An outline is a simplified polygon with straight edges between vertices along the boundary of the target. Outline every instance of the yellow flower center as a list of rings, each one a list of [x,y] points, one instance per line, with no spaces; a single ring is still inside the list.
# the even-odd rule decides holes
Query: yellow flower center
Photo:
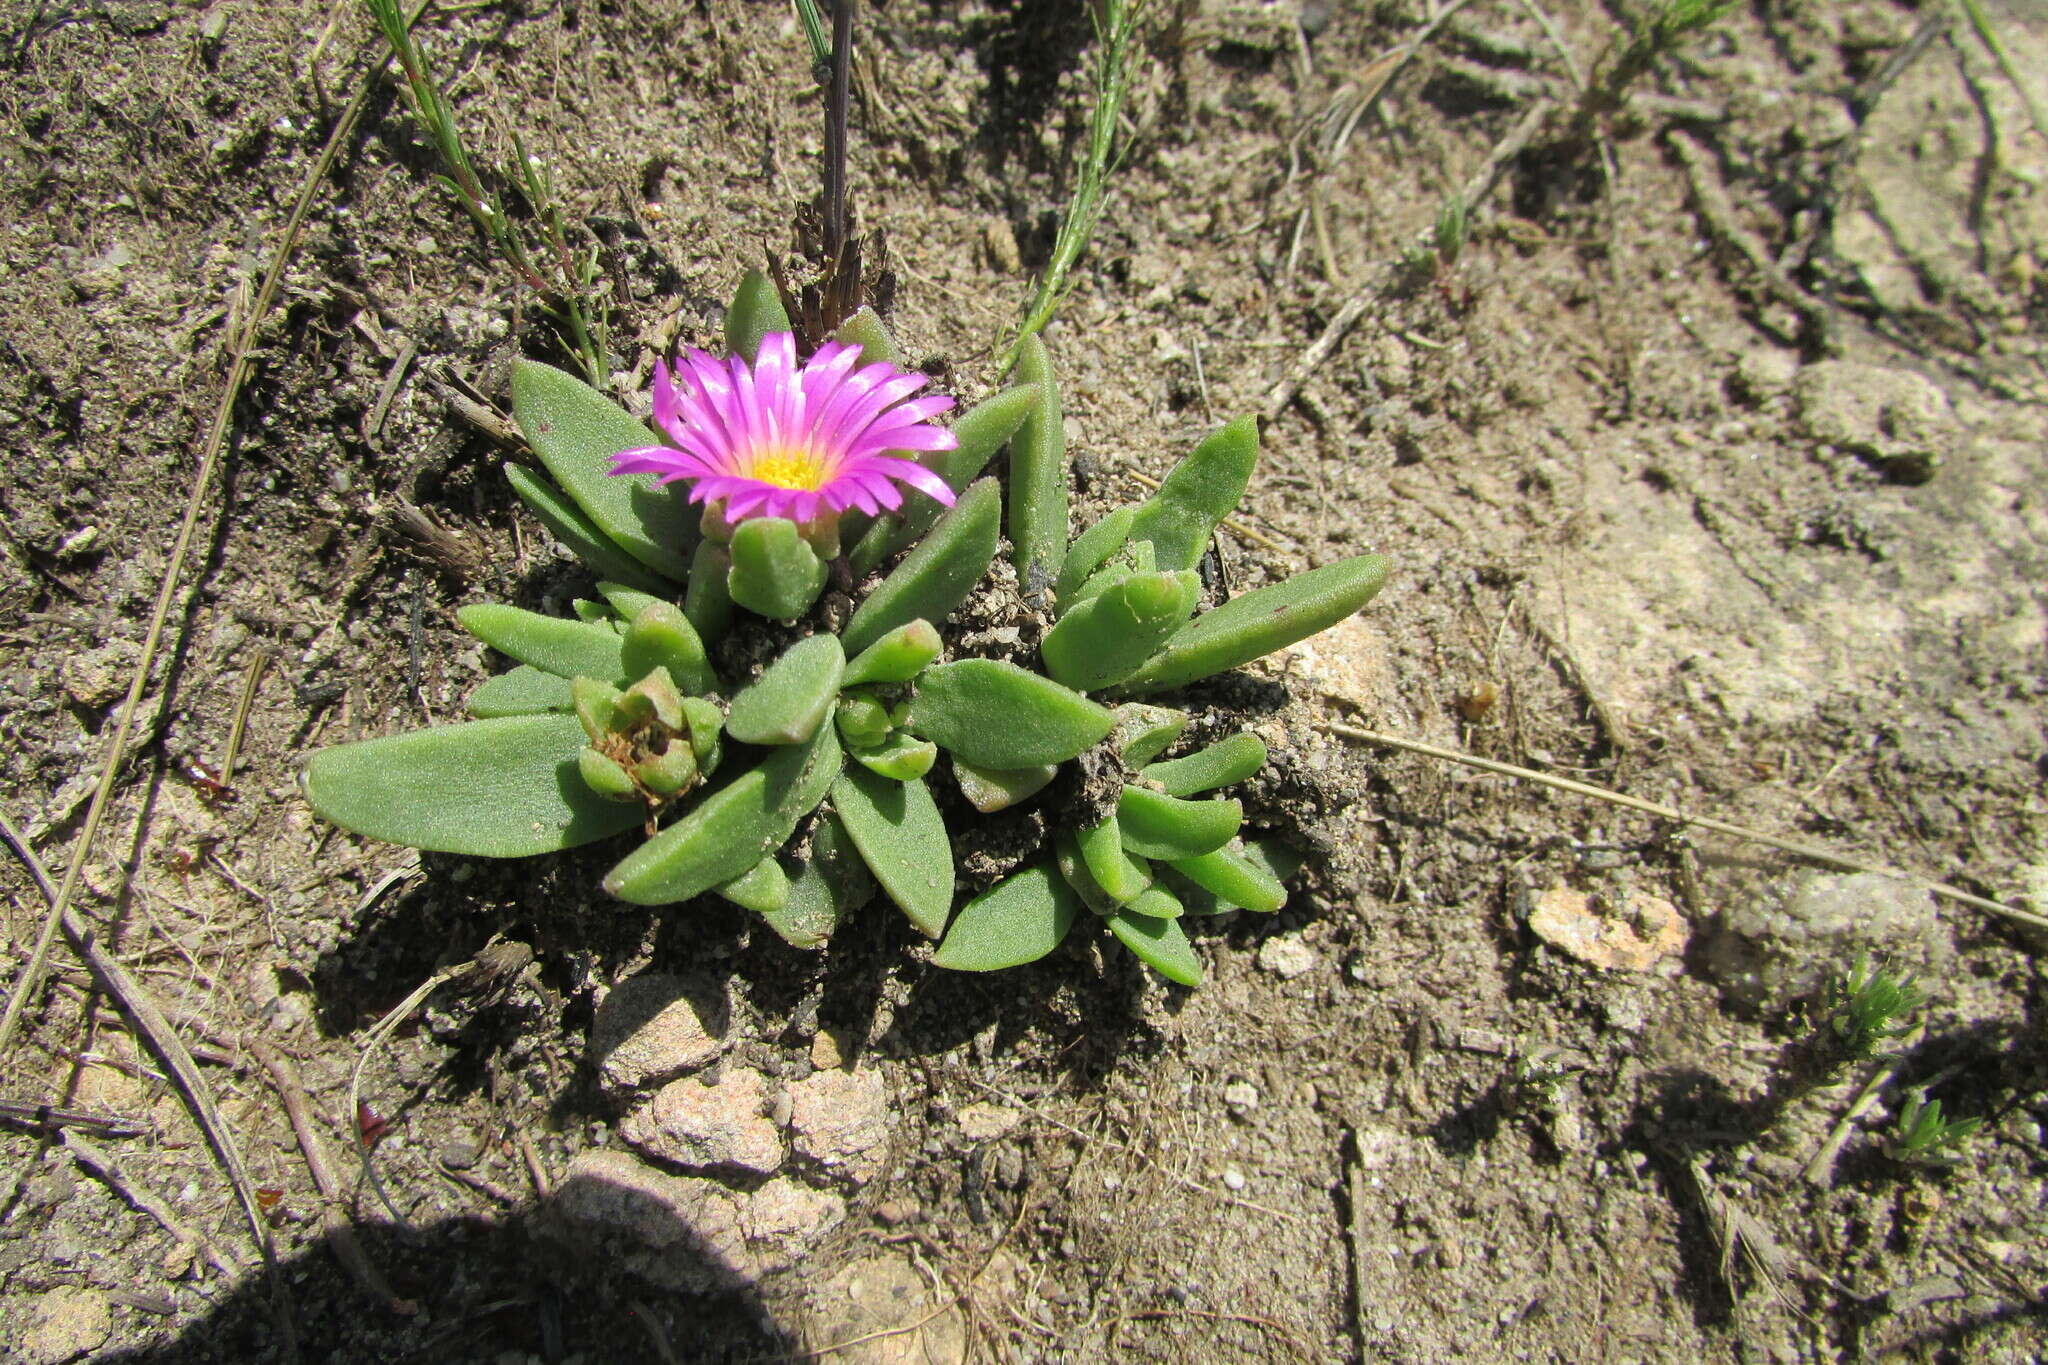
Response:
[[[746,476],[761,482],[785,489],[816,491],[829,481],[832,471],[828,463],[813,449],[806,447],[775,446],[761,451],[748,461]]]

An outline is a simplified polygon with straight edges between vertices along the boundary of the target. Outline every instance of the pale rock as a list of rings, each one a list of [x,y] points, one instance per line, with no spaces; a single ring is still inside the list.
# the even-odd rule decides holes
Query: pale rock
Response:
[[[723,988],[709,978],[688,978],[662,973],[643,973],[617,985],[598,1007],[592,1031],[592,1049],[606,1086],[629,1090],[657,1086],[709,1064],[723,1051],[731,1017]]]
[[[708,1085],[691,1076],[666,1084],[652,1099],[628,1115],[619,1129],[626,1142],[647,1153],[682,1166],[731,1166],[761,1174],[771,1174],[782,1166],[785,1154],[781,1135],[770,1114],[773,1102],[766,1077],[750,1068],[729,1067],[717,1084]]]
[[[745,1198],[741,1208],[741,1226],[763,1271],[783,1269],[796,1263],[813,1245],[845,1220],[846,1202],[836,1193],[814,1189],[788,1177],[776,1177]]]
[[[1953,960],[1953,946],[1929,891],[1913,883],[1873,873],[1846,874],[1810,872],[1766,883],[1750,899],[1724,913],[1705,942],[1700,962],[1732,1005],[1773,1015],[1812,995],[1825,979],[1845,973],[1863,953],[1898,970],[1914,970],[1926,978],[1938,978]]]
[[[990,1102],[978,1102],[962,1108],[957,1116],[962,1135],[972,1141],[985,1141],[1003,1137],[1015,1129],[1023,1118],[1021,1112],[1008,1106]]]
[[[1246,1118],[1260,1106],[1260,1095],[1256,1086],[1247,1080],[1237,1079],[1226,1085],[1223,1091],[1224,1101],[1236,1117]]]
[[[1266,940],[1258,949],[1257,962],[1260,967],[1286,980],[1292,980],[1312,971],[1319,961],[1314,951],[1296,935],[1283,935]]]
[[[1535,897],[1528,922],[1533,933],[1561,951],[1601,969],[1643,972],[1657,970],[1676,971],[1690,933],[1678,910],[1668,902],[1640,892],[1631,892],[1619,907],[1611,907],[1585,893],[1560,885]]]
[[[32,1365],[61,1365],[97,1350],[112,1332],[112,1314],[108,1298],[98,1290],[64,1285],[43,1292],[29,1315],[20,1343],[21,1359]]]
[[[844,1176],[858,1186],[878,1175],[885,1159],[889,1140],[889,1098],[886,1083],[878,1071],[821,1070],[791,1087],[791,1126],[798,1154]]]

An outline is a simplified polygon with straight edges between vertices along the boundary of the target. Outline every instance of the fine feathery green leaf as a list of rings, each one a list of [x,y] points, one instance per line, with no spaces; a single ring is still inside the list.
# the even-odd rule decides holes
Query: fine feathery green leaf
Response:
[[[520,499],[551,534],[571,550],[587,566],[602,577],[651,593],[663,592],[663,580],[612,541],[577,505],[546,480],[514,463],[505,464],[505,474]]]
[[[1231,422],[1204,440],[1169,472],[1156,492],[1138,508],[1129,533],[1131,540],[1152,543],[1156,567],[1161,570],[1192,569],[1199,560],[1220,522],[1235,508],[1247,488],[1258,454],[1258,429],[1254,418],[1244,417]]]
[[[1200,594],[1193,571],[1132,574],[1108,590],[1081,602],[1059,619],[1041,641],[1041,654],[1048,673],[1062,684],[1080,691],[1094,691],[1117,684],[1136,672],[1187,620]]]
[[[502,604],[484,603],[460,607],[457,620],[474,636],[515,660],[567,679],[581,676],[616,682],[627,681],[620,634],[609,626],[551,617]]]
[[[1010,770],[979,767],[955,756],[952,765],[957,784],[963,797],[981,814],[991,814],[1026,800],[1048,785],[1057,773],[1057,764],[1048,763],[1019,770]]]
[[[1200,986],[1203,978],[1202,966],[1178,918],[1166,919],[1147,916],[1126,909],[1107,917],[1108,927],[1134,954],[1171,981],[1190,987]]]
[[[318,814],[357,834],[421,849],[485,857],[520,857],[561,850],[609,836],[641,822],[645,808],[610,802],[589,789],[578,773],[578,755],[586,742],[582,726],[573,714],[550,713],[488,719],[341,745],[320,751],[308,763],[301,780],[307,800]]]
[[[676,686],[683,692],[700,695],[717,689],[718,683],[707,658],[703,642],[683,611],[671,603],[656,601],[649,603],[631,618],[622,636],[622,661],[625,677],[637,679],[656,667],[665,667]]]
[[[1114,720],[1109,710],[1050,680],[1003,660],[970,659],[927,669],[921,676],[911,708],[910,728],[967,762],[984,768],[1023,769],[1073,758],[1108,735]]]
[[[726,587],[733,602],[771,620],[790,621],[803,614],[818,597],[827,580],[827,569],[810,545],[804,541],[794,523],[784,518],[756,517],[743,521],[734,529],[728,551],[732,559]]]
[[[1131,526],[1137,514],[1136,506],[1122,506],[1106,515],[1075,539],[1062,562],[1055,587],[1056,610],[1064,614],[1080,589],[1099,569],[1129,541]]]
[[[977,896],[961,909],[931,962],[941,968],[965,971],[994,971],[1043,959],[1064,939],[1083,909],[1080,899],[1048,865],[1041,863],[1029,866]]]
[[[832,806],[876,881],[921,932],[935,940],[943,933],[953,900],[954,867],[949,837],[932,795],[923,780],[894,781],[857,766],[848,768],[833,786]]]
[[[1120,685],[1126,693],[1149,693],[1174,688],[1241,665],[1303,639],[1352,615],[1374,596],[1385,581],[1389,561],[1380,555],[1366,555],[1340,561],[1247,593],[1193,619],[1152,660]]]
[[[487,679],[470,697],[466,708],[474,718],[488,718],[569,710],[573,704],[570,680],[521,663],[506,673]]]
[[[979,582],[993,560],[999,540],[1002,497],[994,480],[986,479],[974,483],[939,520],[928,536],[875,588],[857,610],[844,631],[845,649],[858,655],[890,632],[918,618],[941,625]]]
[[[1064,421],[1049,354],[1038,336],[1027,336],[1020,345],[1016,376],[1021,381],[1041,385],[1042,399],[1025,420],[1011,443],[1008,528],[1019,585],[1027,599],[1036,599],[1051,589],[1069,541],[1070,522]]]
[[[1241,732],[1179,759],[1146,765],[1138,775],[1145,782],[1155,784],[1169,796],[1186,797],[1246,780],[1258,772],[1267,759],[1267,747],[1256,735]]]
[[[791,331],[791,324],[775,286],[760,269],[749,269],[742,278],[724,318],[723,332],[729,353],[742,357],[751,366],[754,362],[762,339],[770,333]]]
[[[798,641],[767,667],[761,677],[734,696],[725,729],[735,740],[756,745],[792,745],[807,741],[831,712],[840,684],[846,658],[837,637],[821,633]]]
[[[950,427],[957,443],[952,450],[918,453],[917,459],[942,477],[957,495],[965,491],[1037,406],[1042,391],[1037,384],[1021,384],[1004,389],[961,415]],[[859,536],[847,558],[855,580],[864,578],[900,551],[921,539],[944,510],[935,499],[921,496],[909,498],[894,516],[881,519]]]
[[[1170,861],[1197,857],[1223,847],[1236,833],[1242,821],[1242,805],[1236,800],[1183,800],[1134,786],[1126,786],[1120,794],[1117,812],[1125,849],[1139,856]]]
[[[512,377],[513,411],[520,428],[554,480],[604,535],[649,569],[681,582],[688,576],[688,552],[698,542],[700,516],[677,487],[657,488],[652,474],[611,475],[612,457],[625,450],[659,444],[648,428],[609,399],[570,374],[538,362],[516,361]]]
[[[625,857],[605,878],[605,889],[612,895],[634,904],[657,905],[686,900],[745,872],[788,841],[798,822],[823,800],[840,769],[842,757],[835,727],[821,725],[805,745],[776,748],[762,763],[703,798],[679,819]]]

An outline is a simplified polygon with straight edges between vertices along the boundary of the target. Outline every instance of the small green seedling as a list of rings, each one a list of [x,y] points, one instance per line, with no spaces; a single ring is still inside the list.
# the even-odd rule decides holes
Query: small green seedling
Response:
[[[1911,1018],[1929,999],[1910,973],[1898,977],[1882,966],[1874,966],[1867,954],[1861,956],[1846,978],[1834,986],[1834,1003],[1827,1022],[1842,1067],[1881,1058],[1884,1044],[1912,1032]]]
[[[1963,1144],[1982,1127],[1982,1120],[1974,1117],[1951,1120],[1943,1119],[1940,1101],[1927,1098],[1924,1087],[1909,1091],[1886,1143],[1886,1149],[1895,1159],[1919,1165],[1950,1166],[1961,1160]]]

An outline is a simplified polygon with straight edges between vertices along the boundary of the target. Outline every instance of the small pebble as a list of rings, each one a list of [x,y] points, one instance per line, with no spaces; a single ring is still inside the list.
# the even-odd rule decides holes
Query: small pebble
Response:
[[[1256,1110],[1261,1102],[1258,1090],[1251,1082],[1241,1079],[1232,1082],[1225,1087],[1223,1094],[1224,1100],[1236,1116],[1243,1117]]]
[[[1247,1181],[1242,1172],[1235,1166],[1226,1166],[1222,1172],[1221,1179],[1226,1188],[1234,1192],[1242,1191],[1246,1187]]]

